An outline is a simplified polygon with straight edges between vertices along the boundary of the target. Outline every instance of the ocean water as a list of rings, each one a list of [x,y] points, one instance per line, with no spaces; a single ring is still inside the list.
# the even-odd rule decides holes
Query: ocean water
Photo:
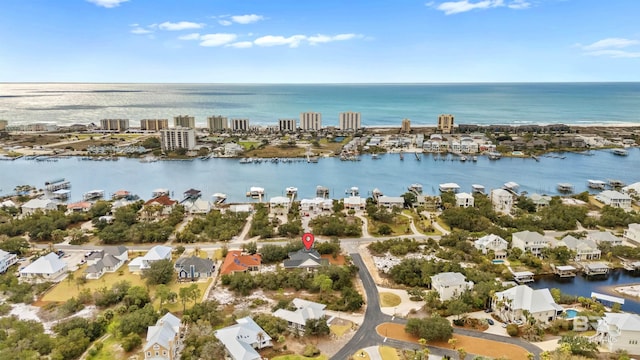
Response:
[[[0,117],[15,125],[38,122],[49,122],[61,125],[96,123],[105,118],[128,118],[132,126],[139,126],[139,120],[146,118],[168,118],[182,114],[195,116],[197,126],[205,126],[207,116],[222,115],[232,118],[249,118],[251,124],[276,124],[279,118],[298,118],[301,112],[311,111],[323,113],[323,126],[338,125],[338,113],[345,111],[361,111],[363,126],[399,126],[402,119],[407,117],[415,125],[435,125],[439,113],[454,113],[457,124],[548,124],[553,123],[576,124],[640,124],[640,83],[494,83],[472,84],[342,84],[336,85],[256,84],[156,84],[0,83]]]

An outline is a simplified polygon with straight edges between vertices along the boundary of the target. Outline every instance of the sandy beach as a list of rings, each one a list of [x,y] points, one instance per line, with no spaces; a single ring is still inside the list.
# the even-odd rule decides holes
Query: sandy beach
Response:
[[[634,285],[630,285],[615,287],[614,290],[615,292],[620,294],[632,297],[640,298],[640,284],[632,284]]]

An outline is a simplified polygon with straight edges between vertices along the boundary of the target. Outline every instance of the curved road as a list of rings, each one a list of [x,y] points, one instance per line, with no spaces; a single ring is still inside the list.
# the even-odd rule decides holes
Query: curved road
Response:
[[[421,349],[420,345],[414,343],[385,338],[379,335],[376,330],[377,326],[385,322],[404,324],[408,321],[402,318],[392,317],[381,312],[380,307],[379,296],[376,285],[363,260],[359,253],[350,253],[353,262],[359,269],[359,275],[366,293],[366,309],[362,324],[348,343],[330,359],[335,360],[343,360],[348,359],[359,350],[371,346],[388,345],[395,348],[406,349]],[[541,349],[534,345],[519,339],[500,336],[492,334],[462,329],[454,328],[454,333],[462,335],[508,343],[522,347],[539,358]],[[429,347],[430,353],[436,355],[448,355],[454,358],[458,355],[456,351],[441,348]]]

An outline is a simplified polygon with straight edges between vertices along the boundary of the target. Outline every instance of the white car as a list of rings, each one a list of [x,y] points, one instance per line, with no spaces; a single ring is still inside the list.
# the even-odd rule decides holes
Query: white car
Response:
[[[515,320],[515,324],[520,325],[524,324],[523,323],[523,321],[521,320]]]

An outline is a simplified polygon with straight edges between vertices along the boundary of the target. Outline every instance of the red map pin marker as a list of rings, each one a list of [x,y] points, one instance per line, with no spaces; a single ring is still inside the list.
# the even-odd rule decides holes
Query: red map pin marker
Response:
[[[314,235],[310,233],[305,233],[304,235],[303,233],[302,240],[303,244],[307,251],[308,251],[312,248],[315,238],[314,240]]]

